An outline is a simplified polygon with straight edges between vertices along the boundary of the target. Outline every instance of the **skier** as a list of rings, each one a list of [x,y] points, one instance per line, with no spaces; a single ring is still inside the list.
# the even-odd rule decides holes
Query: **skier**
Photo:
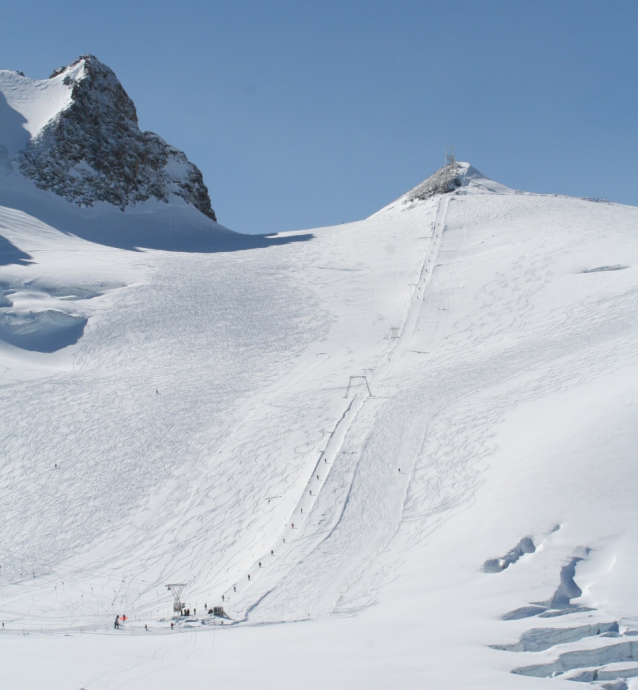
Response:
[[[148,627],[146,623],[145,626],[145,630],[148,631]]]
[[[171,629],[172,631],[174,627],[174,623],[172,621],[170,626],[171,628]]]
[[[274,555],[274,550],[271,550],[271,555]]]
[[[261,561],[259,561],[259,562],[259,566],[261,569],[262,565]]]
[[[222,595],[222,600],[224,603],[225,599],[225,595]]]
[[[248,575],[248,579],[250,582],[251,577],[249,573]]]
[[[234,592],[236,592],[236,586],[234,586],[233,590],[234,588]]]
[[[119,621],[120,617],[119,614],[117,614],[114,623],[114,627],[115,629],[119,629],[120,625]]]

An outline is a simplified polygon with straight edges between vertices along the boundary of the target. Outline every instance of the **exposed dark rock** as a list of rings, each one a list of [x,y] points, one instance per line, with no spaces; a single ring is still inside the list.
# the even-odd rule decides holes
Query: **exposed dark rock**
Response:
[[[423,182],[408,193],[405,197],[404,203],[409,203],[417,200],[422,201],[438,194],[449,193],[462,186],[462,182],[460,174],[464,168],[458,163],[452,163],[441,168]]]
[[[216,220],[201,172],[178,150],[153,133],[140,131],[135,106],[111,69],[91,55],[84,55],[67,67],[55,70],[50,78],[57,77],[83,61],[84,68],[79,77],[66,76],[64,83],[72,86],[71,102],[29,142],[28,146],[18,157],[19,170],[40,188],[52,191],[81,206],[91,206],[101,200],[123,208],[153,198],[168,202],[170,193],[180,196],[210,218]]]

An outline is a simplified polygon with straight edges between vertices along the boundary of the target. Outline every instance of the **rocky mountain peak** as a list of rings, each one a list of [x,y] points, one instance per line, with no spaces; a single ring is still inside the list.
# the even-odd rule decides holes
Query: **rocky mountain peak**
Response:
[[[400,211],[412,208],[417,205],[434,197],[453,193],[458,195],[495,193],[500,194],[515,194],[515,191],[487,177],[467,162],[459,162],[455,161],[440,168],[425,180],[390,204],[382,208],[376,213],[384,213]]]
[[[462,163],[454,162],[443,167],[438,170],[423,182],[406,194],[405,203],[407,203],[418,200],[425,200],[438,194],[443,194],[451,192],[462,186],[462,176],[464,169]]]
[[[153,133],[140,130],[135,106],[112,70],[93,55],[84,55],[66,67],[55,70],[49,80],[59,80],[72,90],[68,102],[27,144],[17,157],[18,169],[40,188],[52,191],[79,205],[90,206],[101,200],[122,208],[153,198],[168,202],[172,194],[180,197],[210,218],[216,220],[201,172],[183,153]]]
[[[49,78],[50,80],[64,74],[63,83],[72,86],[72,101],[82,100],[86,103],[92,101],[96,103],[99,97],[103,105],[109,106],[113,111],[113,115],[124,121],[129,121],[137,124],[138,120],[135,105],[123,88],[113,71],[93,55],[87,54],[80,57],[68,66],[55,69]]]

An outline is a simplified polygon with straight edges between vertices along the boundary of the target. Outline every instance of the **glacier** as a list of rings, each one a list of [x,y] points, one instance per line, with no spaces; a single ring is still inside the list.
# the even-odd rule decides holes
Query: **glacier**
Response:
[[[0,537],[1,678],[10,688],[203,688],[219,682],[233,688],[573,688],[576,681],[597,688],[636,688],[638,518],[635,450],[638,439],[638,209],[607,202],[521,192],[492,181],[466,162],[446,168],[361,222],[255,238],[234,234],[178,195],[121,206],[104,200],[81,206],[20,172],[16,157],[31,139],[5,144],[10,165],[0,176],[0,233],[8,244],[0,266],[1,533]],[[45,342],[65,317],[85,324],[77,339],[46,352],[3,336],[2,324],[18,323]],[[169,583],[183,583],[188,616],[174,617]],[[63,84],[50,101],[56,114],[67,102]],[[228,619],[207,614],[212,606],[223,606]],[[129,618],[117,631],[112,624],[117,614]]]

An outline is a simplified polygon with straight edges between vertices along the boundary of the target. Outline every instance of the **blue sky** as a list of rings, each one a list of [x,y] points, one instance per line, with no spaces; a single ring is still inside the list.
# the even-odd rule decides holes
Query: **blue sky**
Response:
[[[56,2],[25,1],[2,10],[0,25],[0,68],[17,69],[34,78],[47,78],[53,69],[91,52],[113,69],[136,104],[141,125],[179,147],[201,168],[220,222],[241,232],[267,232],[327,225],[364,218],[423,180],[442,164],[445,145],[454,144],[459,159],[469,161],[487,175],[515,189],[596,197],[638,205],[638,2],[621,0],[496,0],[418,1],[226,2],[190,0],[163,2],[60,0]]]

